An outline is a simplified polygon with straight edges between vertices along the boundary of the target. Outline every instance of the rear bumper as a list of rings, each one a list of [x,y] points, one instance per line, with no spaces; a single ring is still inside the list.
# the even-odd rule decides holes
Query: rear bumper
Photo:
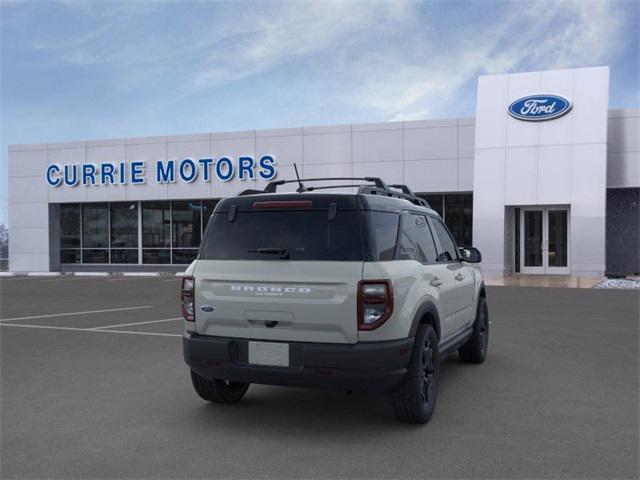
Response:
[[[352,344],[334,344],[289,342],[289,367],[276,367],[248,364],[248,339],[205,336],[186,332],[183,336],[183,347],[185,361],[193,371],[206,378],[213,379],[221,379],[239,382],[291,386],[297,386],[373,392],[386,392],[398,386],[405,376],[413,344],[413,338],[392,341]]]

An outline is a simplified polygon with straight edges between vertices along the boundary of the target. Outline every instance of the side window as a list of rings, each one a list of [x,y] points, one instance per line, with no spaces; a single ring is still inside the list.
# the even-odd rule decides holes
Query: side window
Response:
[[[423,215],[410,214],[406,214],[403,218],[403,225],[400,237],[399,247],[399,260],[413,259],[423,263],[433,263],[436,259],[436,248],[427,220]]]
[[[442,250],[438,256],[437,261],[440,262],[450,262],[458,259],[458,255],[455,243],[443,223],[438,219],[432,217],[432,223],[436,234],[439,240]]]
[[[371,211],[363,213],[368,217],[369,231],[369,254],[372,261],[380,261],[393,260],[398,232],[399,214],[395,213]]]

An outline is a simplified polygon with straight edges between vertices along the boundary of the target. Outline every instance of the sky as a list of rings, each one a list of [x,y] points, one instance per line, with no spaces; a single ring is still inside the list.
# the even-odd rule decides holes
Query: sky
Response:
[[[256,2],[82,1],[0,1],[1,55],[1,101],[0,222],[7,220],[7,149],[10,144],[55,142],[77,140],[403,120],[475,116],[477,75],[603,65],[611,67],[610,108],[636,108],[640,107],[639,50],[640,1],[635,0],[515,1],[355,2],[335,1]]]

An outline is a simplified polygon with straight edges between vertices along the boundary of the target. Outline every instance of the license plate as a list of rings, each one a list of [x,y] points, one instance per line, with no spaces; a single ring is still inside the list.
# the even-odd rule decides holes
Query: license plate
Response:
[[[249,352],[249,364],[289,367],[289,343],[258,342],[250,341],[248,350]]]

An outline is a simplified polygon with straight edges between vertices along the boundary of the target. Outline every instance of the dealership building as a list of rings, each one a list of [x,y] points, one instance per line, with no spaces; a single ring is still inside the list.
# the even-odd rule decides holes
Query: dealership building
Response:
[[[631,275],[640,273],[640,109],[609,110],[609,67],[595,67],[482,76],[478,80],[475,118],[465,118],[311,127],[9,146],[9,208],[10,242],[9,267],[11,271],[84,271],[181,270],[196,256],[204,227],[220,198],[263,187],[271,180],[295,178],[294,162],[303,177],[380,177],[389,184],[406,184],[441,214],[460,245],[476,245],[483,254],[482,269],[489,275],[516,274]]]

